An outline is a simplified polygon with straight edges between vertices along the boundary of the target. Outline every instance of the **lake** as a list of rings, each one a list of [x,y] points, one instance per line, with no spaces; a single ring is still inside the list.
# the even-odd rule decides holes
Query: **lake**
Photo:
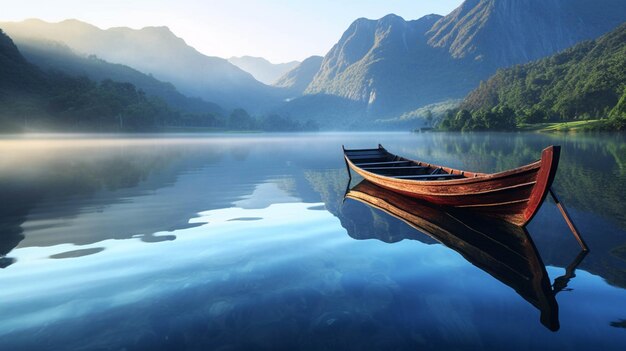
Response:
[[[0,311],[0,350],[345,350],[394,349],[623,350],[626,344],[626,157],[626,137],[614,134],[596,135],[500,133],[455,134],[439,133],[325,133],[317,134],[107,135],[52,135],[6,136],[0,138]],[[547,275],[548,299],[549,313],[534,303],[508,274],[500,275],[454,246],[412,228],[401,219],[344,196],[349,182],[340,147],[372,148],[381,143],[394,154],[468,170],[495,172],[537,160],[543,148],[554,143],[562,146],[561,160],[554,187],[592,251],[585,257],[553,202],[548,200],[527,228],[529,253]],[[351,187],[360,181],[353,176]]]

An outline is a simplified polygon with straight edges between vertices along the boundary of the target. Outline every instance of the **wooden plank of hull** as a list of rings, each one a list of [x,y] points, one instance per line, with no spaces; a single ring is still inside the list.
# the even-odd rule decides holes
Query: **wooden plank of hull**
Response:
[[[526,225],[534,216],[544,200],[556,174],[560,151],[560,146],[551,146],[543,150],[541,159],[531,164],[506,171],[492,174],[475,173],[427,164],[431,168],[441,168],[448,173],[462,174],[465,178],[449,180],[436,180],[432,181],[403,179],[373,173],[354,164],[348,154],[344,156],[350,168],[369,181],[382,187],[408,196],[428,201],[439,205],[455,207],[466,207],[479,212],[506,220],[520,226]],[[419,165],[425,165],[422,161],[411,161]],[[388,157],[399,158],[391,153]]]
[[[447,212],[441,208],[398,194],[364,181],[357,185],[347,193],[346,197],[359,201],[388,213],[450,248],[462,254],[465,259],[515,290],[521,296],[541,311],[541,323],[552,330],[559,330],[558,306],[544,265],[526,229],[511,225],[501,221],[481,218],[462,210],[454,210]]]

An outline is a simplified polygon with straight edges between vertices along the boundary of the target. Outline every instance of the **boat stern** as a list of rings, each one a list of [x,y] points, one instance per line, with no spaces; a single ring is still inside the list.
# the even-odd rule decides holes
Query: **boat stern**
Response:
[[[524,226],[529,222],[530,222],[540,208],[548,193],[556,175],[560,156],[560,146],[553,146],[546,147],[542,152],[540,169],[537,175],[536,183],[533,189],[526,208],[522,216],[518,220],[518,225]]]

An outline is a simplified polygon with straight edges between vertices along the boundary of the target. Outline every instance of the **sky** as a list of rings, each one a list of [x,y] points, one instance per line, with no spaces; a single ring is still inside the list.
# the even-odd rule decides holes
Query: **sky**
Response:
[[[0,21],[19,21],[30,18],[38,18],[52,23],[72,18],[90,23],[104,29],[122,26],[138,29],[147,26],[168,26],[175,34],[206,55],[224,57],[249,55],[263,57],[275,63],[302,60],[312,55],[325,55],[354,20],[361,17],[376,19],[392,12],[408,20],[432,13],[445,15],[461,4],[462,0],[172,0],[0,0]]]

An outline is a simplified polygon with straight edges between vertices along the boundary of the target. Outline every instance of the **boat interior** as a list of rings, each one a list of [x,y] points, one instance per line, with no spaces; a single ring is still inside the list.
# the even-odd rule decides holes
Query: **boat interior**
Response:
[[[390,153],[379,145],[379,148],[373,149],[344,149],[345,156],[356,166],[366,171],[383,176],[400,179],[419,180],[441,180],[465,178],[464,172],[447,169],[438,166],[410,160]]]

